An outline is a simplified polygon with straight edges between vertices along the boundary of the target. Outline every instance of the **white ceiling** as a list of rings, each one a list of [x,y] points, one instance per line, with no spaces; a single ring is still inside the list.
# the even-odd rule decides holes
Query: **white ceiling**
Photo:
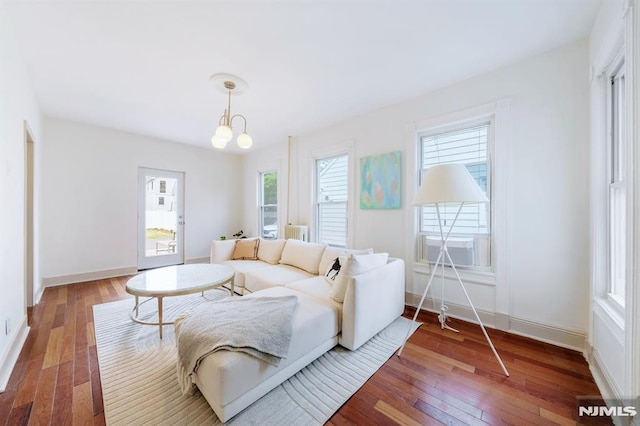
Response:
[[[263,147],[367,112],[417,96],[520,59],[587,36],[601,0],[355,0],[120,1],[6,1],[4,5],[44,114],[210,148],[210,138],[226,105],[226,97],[208,79],[213,73],[232,73],[244,79],[250,87],[232,100],[232,110],[246,116],[255,147]]]

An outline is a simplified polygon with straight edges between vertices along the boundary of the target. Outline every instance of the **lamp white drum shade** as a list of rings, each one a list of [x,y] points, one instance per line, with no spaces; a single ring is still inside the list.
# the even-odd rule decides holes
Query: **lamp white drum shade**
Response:
[[[443,164],[429,168],[424,176],[423,181],[414,198],[412,204],[415,205],[420,205],[442,203],[487,203],[489,200],[463,164]]]

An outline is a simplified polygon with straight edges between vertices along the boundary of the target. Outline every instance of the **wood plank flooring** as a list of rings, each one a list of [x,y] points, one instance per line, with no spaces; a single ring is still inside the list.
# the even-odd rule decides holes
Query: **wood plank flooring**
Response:
[[[452,425],[507,424],[519,425],[576,424],[577,416],[576,397],[582,395],[600,395],[581,353],[494,330],[488,331],[511,376],[506,379],[492,354],[479,326],[454,319],[452,324],[461,332],[457,333],[441,330],[434,314],[421,313],[418,319],[424,323],[410,339],[401,357],[392,356],[385,364],[329,421],[328,425],[417,425],[448,424]],[[92,305],[118,300],[129,297],[123,289],[129,277],[125,277],[47,288],[40,303],[29,312],[30,333],[4,393],[0,394],[0,425],[105,425],[102,396],[93,324]],[[415,311],[407,307],[404,316],[411,317]]]

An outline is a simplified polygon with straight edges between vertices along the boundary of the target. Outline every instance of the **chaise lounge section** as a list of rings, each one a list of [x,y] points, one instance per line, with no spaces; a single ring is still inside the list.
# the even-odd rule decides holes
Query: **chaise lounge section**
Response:
[[[242,352],[218,351],[206,357],[192,378],[221,421],[225,422],[300,370],[337,344],[354,351],[401,315],[404,309],[405,273],[402,259],[391,258],[385,253],[374,253],[370,250],[348,250],[294,240],[279,240],[249,239],[240,240],[212,241],[210,262],[226,264],[235,270],[235,290],[246,297],[274,297],[292,295],[297,296],[298,304],[293,320],[293,333],[288,356],[276,367]],[[325,276],[337,262],[342,263],[340,273],[334,282]],[[255,254],[251,249],[255,244]]]

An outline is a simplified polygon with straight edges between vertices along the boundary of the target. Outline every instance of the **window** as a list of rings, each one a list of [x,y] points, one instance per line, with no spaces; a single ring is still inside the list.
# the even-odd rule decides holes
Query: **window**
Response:
[[[626,212],[627,208],[626,193],[626,174],[625,165],[626,157],[625,108],[625,76],[624,61],[620,60],[610,75],[610,89],[608,93],[609,110],[608,115],[609,126],[608,167],[608,189],[609,195],[608,204],[609,292],[624,307],[626,266]]]
[[[160,180],[160,187],[159,192],[162,193],[166,193],[166,181],[164,180]]]
[[[162,206],[165,205],[165,197],[161,197],[163,196],[159,197],[158,198],[158,205]]]
[[[438,164],[461,163],[465,165],[480,187],[491,201],[491,164],[490,160],[491,134],[491,121],[486,121],[467,125],[445,132],[419,134],[420,162],[419,181],[429,168]],[[462,209],[449,238],[449,250],[456,265],[465,266],[491,266],[491,202],[481,204],[465,205]],[[434,262],[439,252],[440,230],[435,206],[423,206],[421,210],[419,224],[419,247],[418,260]],[[459,204],[439,206],[445,234],[449,229],[448,224],[452,223],[458,210]]]
[[[271,171],[259,174],[260,189],[259,202],[260,229],[262,230],[262,237],[268,239],[274,239],[278,238],[277,194],[277,171]]]
[[[347,247],[347,220],[348,198],[348,155],[342,155],[318,159],[316,161],[316,192],[317,242],[339,247]]]

